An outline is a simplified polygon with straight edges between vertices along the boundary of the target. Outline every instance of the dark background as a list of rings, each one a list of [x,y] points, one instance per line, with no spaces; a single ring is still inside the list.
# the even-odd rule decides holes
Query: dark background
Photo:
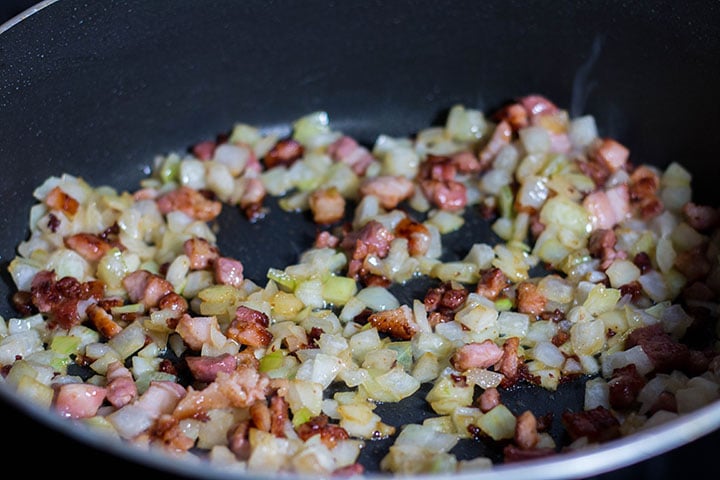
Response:
[[[72,467],[66,462],[90,461],[93,465],[102,465],[102,471],[133,475],[160,480],[179,477],[136,465],[82,445],[72,445],[73,441],[40,425],[27,424],[25,418],[22,425],[26,428],[7,428],[11,423],[4,420],[3,434],[0,438],[0,452],[6,451],[6,447],[17,453],[19,445],[27,445],[29,452],[39,453],[40,462],[33,462],[32,472],[39,475],[60,473]],[[662,479],[674,479],[694,474],[702,474],[703,478],[714,475],[708,473],[714,471],[714,455],[720,445],[720,432],[716,432],[692,443],[641,463],[610,473],[593,477],[587,480]],[[0,0],[0,24],[34,5],[36,1],[24,0]],[[69,451],[85,450],[87,455],[72,459],[66,457]],[[38,443],[44,445],[38,448]]]

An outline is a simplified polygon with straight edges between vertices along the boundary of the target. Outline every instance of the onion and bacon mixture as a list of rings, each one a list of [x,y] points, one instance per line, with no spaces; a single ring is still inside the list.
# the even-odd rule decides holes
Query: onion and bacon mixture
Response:
[[[8,267],[18,291],[11,298],[19,316],[0,321],[0,361],[3,382],[31,401],[129,444],[244,471],[352,475],[366,470],[358,460],[364,444],[380,439],[393,439],[379,470],[399,474],[492,468],[491,458],[460,459],[452,452],[458,441],[491,439],[503,446],[503,463],[536,458],[603,442],[662,423],[714,401],[719,396],[720,372],[716,321],[720,288],[718,208],[692,202],[691,174],[676,162],[663,168],[637,163],[620,140],[600,136],[593,115],[573,117],[541,95],[528,95],[489,115],[457,104],[451,108],[445,124],[426,128],[403,139],[380,134],[370,148],[332,127],[326,112],[315,112],[298,119],[283,136],[240,122],[227,135],[155,159],[153,171],[133,193],[92,185],[71,174],[50,178],[35,190],[27,238]],[[264,279],[245,278],[242,258],[229,257],[217,247],[215,222],[223,208],[233,208],[253,222],[263,222],[268,196],[277,197],[281,208],[309,216],[319,234],[295,265],[271,267]],[[532,411],[512,411],[502,400],[508,390],[525,382],[554,392],[563,381],[586,377],[585,404],[554,419]],[[485,218],[498,242],[476,242],[460,259],[444,260],[443,236],[464,227],[468,211]],[[391,425],[375,411],[378,404],[398,402],[417,393],[425,383],[431,416],[419,424]],[[389,288],[422,277],[432,282],[423,297],[403,305]],[[551,422],[560,423],[572,443],[561,446],[547,431]]]

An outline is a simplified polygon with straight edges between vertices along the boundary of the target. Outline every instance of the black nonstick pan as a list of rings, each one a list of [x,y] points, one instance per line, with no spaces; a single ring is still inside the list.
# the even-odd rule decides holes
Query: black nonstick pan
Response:
[[[460,103],[489,112],[527,93],[541,93],[576,114],[593,113],[601,131],[629,145],[637,161],[663,167],[676,160],[693,172],[693,192],[699,203],[717,205],[715,156],[720,149],[719,35],[720,7],[715,3],[638,2],[408,1],[331,2],[327,1],[103,1],[44,1],[0,27],[0,192],[2,200],[0,255],[3,271],[1,315],[7,319],[15,315],[9,300],[15,289],[5,269],[25,235],[33,189],[49,176],[69,172],[94,183],[134,190],[157,153],[179,151],[224,132],[237,121],[273,128],[288,128],[287,122],[311,111],[326,110],[337,127],[370,146],[379,132],[402,137],[443,120],[450,105]],[[103,442],[48,413],[37,410],[2,387],[3,453],[7,459],[27,452],[34,460],[27,467],[38,473],[80,472],[95,463],[104,471],[170,478],[261,478],[183,464]],[[668,465],[660,459],[672,454],[683,471],[698,471],[713,458],[699,448],[717,441],[720,405],[716,403],[651,431],[611,442],[601,448],[475,473],[473,478],[627,478],[637,478]],[[263,281],[268,268],[287,264],[312,243],[315,228],[299,215],[282,213],[270,202],[276,213],[254,224],[232,214],[221,217],[220,247],[244,261],[246,277]],[[556,393],[520,387],[508,395],[507,404],[556,414],[583,401],[582,380],[561,385]],[[399,405],[380,405],[381,413],[398,424],[421,420],[427,413],[421,397]],[[460,253],[491,233],[481,219],[471,219],[474,236],[458,236],[446,248]],[[374,476],[388,443],[373,442],[360,454],[368,476]],[[476,457],[478,444],[461,444],[457,456]],[[413,298],[411,288],[397,290],[400,298]],[[490,448],[482,454],[498,455]]]

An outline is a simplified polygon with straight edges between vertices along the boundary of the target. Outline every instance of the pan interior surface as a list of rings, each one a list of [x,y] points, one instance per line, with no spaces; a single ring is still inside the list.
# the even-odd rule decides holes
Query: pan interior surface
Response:
[[[713,159],[720,147],[716,132],[720,116],[719,65],[720,37],[714,34],[720,11],[715,4],[689,11],[671,2],[656,2],[651,12],[643,2],[575,2],[572,8],[550,8],[546,4],[517,1],[440,3],[431,1],[365,2],[263,2],[115,1],[105,3],[61,0],[50,3],[0,34],[0,161],[6,174],[0,177],[0,190],[7,209],[0,217],[0,225],[6,233],[0,241],[3,270],[1,316],[12,319],[13,282],[5,270],[19,242],[25,238],[33,190],[50,176],[70,173],[95,184],[134,190],[150,170],[155,155],[178,151],[226,132],[239,120],[277,132],[289,132],[288,121],[317,110],[327,111],[334,126],[370,146],[380,133],[401,137],[444,121],[450,106],[460,103],[489,112],[520,96],[535,92],[549,97],[575,115],[594,114],[600,130],[630,146],[636,162],[664,166],[678,160],[693,173],[693,189],[699,202],[717,205]],[[705,435],[720,426],[720,406],[715,404],[640,436],[623,439],[591,451],[515,465],[501,465],[490,471],[473,474],[473,478],[572,478],[604,472],[654,456]],[[272,203],[272,214],[257,224],[229,214],[221,220],[221,247],[246,262],[248,277],[262,282],[268,269],[288,264],[312,244],[316,229],[301,215],[283,213]],[[115,455],[176,474],[222,479],[236,474],[194,465],[183,465],[111,443],[101,446]],[[88,445],[98,445],[92,433],[70,427],[53,416],[21,403],[2,387],[2,397],[25,414]],[[555,396],[528,400],[518,391],[518,402],[535,402],[544,409],[582,401],[582,389],[569,383]],[[492,240],[492,231],[478,220],[472,237],[457,239],[456,251],[464,251],[474,242]],[[369,447],[364,453],[375,464],[380,454]],[[401,424],[408,412],[389,412]]]

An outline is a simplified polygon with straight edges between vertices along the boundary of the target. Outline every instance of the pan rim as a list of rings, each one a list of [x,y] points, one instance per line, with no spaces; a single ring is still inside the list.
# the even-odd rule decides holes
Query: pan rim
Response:
[[[422,475],[436,480],[447,479],[510,480],[532,478],[539,479],[568,479],[603,473],[640,462],[691,442],[720,428],[720,400],[663,424],[598,446],[535,460],[514,464],[499,464],[486,471],[471,470],[439,475]],[[47,426],[87,445],[98,448],[124,459],[169,472],[209,479],[225,479],[237,476],[247,478],[266,479],[279,478],[277,473],[248,472],[239,475],[233,471],[202,463],[179,462],[175,459],[136,448],[130,448],[124,443],[107,443],[99,447],[98,439],[103,440],[97,433],[85,428],[73,428],[74,424],[48,410],[29,404],[4,384],[0,382],[0,397],[31,417]],[[0,35],[5,33],[21,22],[60,0],[43,0],[0,25]],[[364,478],[389,478],[392,474],[374,473],[363,474]],[[295,479],[314,478],[301,474],[282,474],[281,476]]]

